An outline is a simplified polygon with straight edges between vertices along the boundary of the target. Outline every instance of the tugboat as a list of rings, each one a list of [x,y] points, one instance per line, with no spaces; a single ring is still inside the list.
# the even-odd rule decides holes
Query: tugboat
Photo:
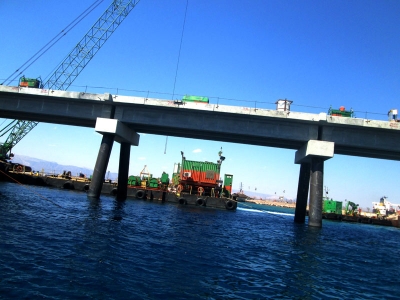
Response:
[[[243,185],[241,181],[240,188],[240,189],[238,193],[236,193],[232,194],[233,199],[237,201],[238,202],[246,202],[246,199],[250,198],[245,194],[244,195],[243,189]]]

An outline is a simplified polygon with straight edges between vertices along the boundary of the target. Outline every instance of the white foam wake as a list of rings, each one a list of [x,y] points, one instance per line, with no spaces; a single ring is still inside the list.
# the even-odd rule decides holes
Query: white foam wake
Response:
[[[291,213],[287,213],[277,212],[263,210],[253,209],[238,207],[237,206],[237,210],[250,211],[250,212],[265,213],[278,215],[293,216],[295,215]]]

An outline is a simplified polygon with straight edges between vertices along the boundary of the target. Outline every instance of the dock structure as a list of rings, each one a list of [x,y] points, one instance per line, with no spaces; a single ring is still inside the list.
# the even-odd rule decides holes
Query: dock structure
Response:
[[[296,151],[295,163],[300,165],[297,203],[295,217],[295,222],[303,223],[305,219],[305,210],[308,192],[310,195],[309,226],[322,227],[322,205],[324,161],[331,158],[336,154],[395,160],[400,161],[400,124],[397,120],[385,121],[356,118],[344,115],[345,109],[334,111],[330,114],[324,113],[315,114],[289,111],[290,103],[283,99],[284,107],[278,105],[276,110],[213,104],[209,102],[187,102],[152,98],[105,94],[94,94],[83,92],[58,91],[42,89],[21,87],[0,86],[0,118],[7,118],[95,128],[103,136],[98,155],[89,195],[98,198],[114,141],[121,142],[119,181],[125,181],[131,145],[137,146],[139,142],[138,132],[142,133],[217,141],[290,149]],[[120,199],[124,199],[125,191],[121,189],[117,192]]]

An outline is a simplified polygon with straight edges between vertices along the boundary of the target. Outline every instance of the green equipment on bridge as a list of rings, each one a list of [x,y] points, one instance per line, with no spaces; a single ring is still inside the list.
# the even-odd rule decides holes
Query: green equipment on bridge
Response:
[[[42,88],[41,81],[41,79],[39,78],[34,79],[32,78],[27,78],[24,76],[22,76],[19,80],[19,87],[37,88]]]
[[[332,116],[347,117],[352,117],[354,116],[354,112],[351,108],[349,111],[346,111],[344,106],[340,106],[340,108],[338,109],[332,109],[332,107],[330,107],[328,111],[328,115]]]
[[[196,96],[185,95],[182,99],[183,102],[188,102],[205,103],[209,104],[209,99],[208,97]]]

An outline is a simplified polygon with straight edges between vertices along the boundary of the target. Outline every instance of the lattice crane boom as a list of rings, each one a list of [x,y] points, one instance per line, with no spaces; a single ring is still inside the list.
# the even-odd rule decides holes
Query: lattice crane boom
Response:
[[[44,85],[44,88],[58,90],[66,90],[72,83],[98,51],[122,22],[140,0],[114,0],[103,14],[89,30],[81,40],[66,57],[61,63],[56,70]]]
[[[43,85],[43,88],[57,90],[66,90],[100,49],[122,22],[139,2],[141,0],[114,0],[110,5],[89,30],[80,41],[59,65],[56,70]],[[8,129],[7,132],[11,131],[5,142],[0,147],[0,159],[8,159],[7,152],[11,153],[11,149],[27,134],[39,123],[39,122],[19,120],[14,120],[12,129]]]

